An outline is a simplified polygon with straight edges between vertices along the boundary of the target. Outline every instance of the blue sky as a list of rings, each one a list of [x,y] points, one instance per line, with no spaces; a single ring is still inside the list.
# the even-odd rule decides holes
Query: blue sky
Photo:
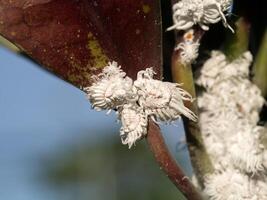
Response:
[[[35,183],[35,176],[38,170],[37,158],[58,151],[62,150],[68,146],[74,146],[85,138],[93,142],[104,140],[107,133],[103,130],[107,129],[119,130],[119,126],[115,121],[115,115],[108,116],[101,112],[96,112],[90,109],[90,105],[82,92],[76,88],[43,70],[31,62],[5,49],[0,47],[0,200],[57,200],[60,198],[56,194]],[[177,127],[163,126],[163,132],[168,136],[167,140],[173,152],[176,151],[178,136],[172,132],[177,132]],[[119,135],[113,135],[120,140]]]
[[[101,135],[89,133],[104,133],[97,125],[100,121],[112,129],[118,129],[118,124],[114,123],[116,119],[99,112],[95,112],[90,109],[90,105],[81,91],[41,69],[33,63],[6,50],[0,47],[0,170],[0,199],[15,200],[36,200],[36,195],[39,194],[37,199],[49,199],[45,196],[49,193],[46,191],[41,195],[38,187],[32,181],[37,163],[36,158],[40,156],[48,154],[56,149],[58,151],[66,145],[74,145],[79,142],[85,137],[87,138],[91,137],[91,141],[101,140]]]

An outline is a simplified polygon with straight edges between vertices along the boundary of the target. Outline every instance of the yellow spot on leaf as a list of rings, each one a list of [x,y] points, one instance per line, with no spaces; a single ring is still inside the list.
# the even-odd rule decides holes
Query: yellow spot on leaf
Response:
[[[142,6],[142,9],[145,14],[149,13],[151,9],[149,5],[145,4]]]
[[[89,33],[88,36],[88,42],[87,47],[90,51],[92,58],[92,63],[95,68],[101,68],[107,65],[108,59],[96,38],[94,37],[92,33]]]

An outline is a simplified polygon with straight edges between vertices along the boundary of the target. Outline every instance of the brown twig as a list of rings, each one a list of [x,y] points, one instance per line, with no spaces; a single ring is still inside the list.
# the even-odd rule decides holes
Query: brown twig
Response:
[[[183,194],[188,200],[201,200],[202,198],[201,194],[199,192],[193,185],[189,179],[183,172],[176,162],[172,157],[164,141],[164,139],[160,132],[159,127],[154,123],[150,121],[149,126],[149,133],[147,136],[147,141],[152,152],[156,160],[159,164],[161,169],[165,172],[168,177],[174,184]]]

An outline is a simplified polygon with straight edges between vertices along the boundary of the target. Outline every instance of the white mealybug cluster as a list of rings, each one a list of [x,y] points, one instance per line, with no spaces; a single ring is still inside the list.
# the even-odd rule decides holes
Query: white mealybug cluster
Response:
[[[168,28],[167,30],[174,30],[172,29],[181,30],[186,30],[190,29],[193,25],[197,24],[204,30],[209,30],[208,24],[218,23],[221,19],[225,27],[229,28],[232,32],[234,32],[233,30],[227,22],[227,21],[223,12],[227,11],[231,5],[232,1],[233,0],[181,0],[179,1],[173,5],[173,17],[174,25]]]
[[[184,41],[180,43],[176,46],[175,50],[180,50],[181,52],[180,54],[181,58],[181,62],[186,65],[189,64],[190,64],[195,61],[198,56],[198,52],[199,48],[200,45],[198,40],[196,41],[194,41],[194,30],[192,29],[189,30],[184,33],[183,40]]]
[[[195,122],[197,118],[196,115],[190,110],[183,105],[183,100],[192,102],[193,100],[190,94],[180,88],[178,84],[168,82],[164,82],[157,80],[153,79],[152,68],[149,68],[144,71],[140,71],[137,75],[137,79],[134,83],[135,88],[136,87],[139,98],[137,103],[143,108],[147,115],[151,116],[151,117],[156,123],[161,121],[166,122],[171,122],[179,118],[182,114]]]
[[[235,77],[248,78],[249,74],[249,68],[250,64],[252,61],[252,56],[250,52],[246,52],[239,57],[239,59],[237,59],[230,63],[228,62],[226,57],[222,52],[218,51],[212,51],[211,54],[211,59],[208,59],[204,64],[200,70],[201,77],[200,75],[196,82],[200,85],[208,89],[209,89],[213,86],[218,82],[224,79],[224,80],[230,77]]]
[[[87,92],[87,96],[93,107],[96,111],[106,110],[110,111],[115,109],[118,113],[118,117],[122,125],[120,132],[121,139],[123,144],[128,144],[130,149],[135,143],[135,142],[143,137],[147,135],[148,117],[150,117],[156,122],[164,122],[169,123],[179,118],[183,115],[194,121],[197,121],[197,116],[189,109],[185,107],[183,101],[193,101],[192,97],[185,91],[179,87],[179,84],[161,81],[153,79],[155,73],[151,67],[144,70],[139,71],[137,75],[137,80],[133,81],[131,78],[127,77],[125,72],[123,72],[116,62],[110,62],[102,71],[99,75],[94,77],[94,82],[91,86],[83,89]]]
[[[253,199],[254,200],[267,199],[267,190],[266,177],[267,162],[266,139],[267,131],[266,127],[258,125],[260,111],[265,102],[258,87],[249,80],[249,67],[252,61],[252,56],[249,51],[244,53],[238,58],[230,62],[222,52],[216,51],[211,52],[211,58],[206,61],[200,70],[196,82],[198,85],[203,87],[203,92],[198,95],[198,105],[200,109],[199,121],[204,143],[213,165],[216,171],[208,177],[206,177],[205,188],[204,192],[213,200],[226,200],[230,199],[247,200]]]
[[[220,172],[219,172],[206,178],[206,184],[205,193],[210,194],[212,200],[249,200],[251,196],[250,197],[250,192],[251,188],[249,182],[248,177],[241,173],[235,170],[228,170]]]

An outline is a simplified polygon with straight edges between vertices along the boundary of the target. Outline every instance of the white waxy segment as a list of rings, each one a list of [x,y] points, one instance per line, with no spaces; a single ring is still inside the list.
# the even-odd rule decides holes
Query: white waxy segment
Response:
[[[249,67],[252,61],[252,56],[250,52],[247,52],[243,53],[240,57],[235,60],[231,62],[227,61],[226,57],[222,52],[218,51],[212,51],[211,54],[211,58],[206,61],[200,70],[200,75],[198,79],[196,81],[197,84],[209,89],[214,85],[216,85],[215,83],[220,81],[231,77],[235,77],[248,78],[249,72]]]
[[[184,106],[183,100],[188,101],[193,101],[193,100],[190,94],[180,88],[178,84],[156,80],[153,79],[153,73],[151,73],[152,68],[148,68],[148,69],[138,72],[137,79],[134,83],[134,85],[137,89],[137,92],[139,97],[138,102],[141,107],[143,107],[147,115],[150,115],[154,121],[158,122],[160,121],[168,123],[180,118],[182,114],[191,120],[196,121],[197,119],[196,115],[190,110]]]
[[[227,170],[225,171],[216,173],[207,177],[206,176],[206,181],[205,186],[206,184],[205,193],[206,193],[210,195],[210,200],[251,200],[249,177],[241,173],[236,170]]]
[[[103,70],[96,78],[95,76],[95,82],[89,87],[85,88],[86,92],[87,92],[87,96],[91,103],[93,108],[98,111],[105,110],[109,110],[116,109],[121,106],[130,101],[134,101],[136,97],[135,89],[133,86],[133,80],[128,77],[126,77],[126,73],[122,72],[122,70],[118,67],[116,62],[112,62],[106,67]]]
[[[186,31],[184,35],[184,40],[176,46],[175,50],[180,50],[181,52],[180,54],[181,58],[181,62],[186,65],[194,62],[198,56],[198,52],[199,48],[200,45],[198,40],[194,41],[194,31],[195,30],[191,29],[187,31]]]
[[[229,152],[232,156],[230,158],[234,166],[246,172],[254,174],[264,170],[263,163],[263,154],[264,148],[261,144],[259,138],[261,133],[261,127],[256,127],[249,126],[245,127],[241,127],[243,128],[238,132],[237,132],[235,137],[229,139]]]
[[[174,30],[172,29],[181,30],[186,30],[190,29],[193,25],[198,24],[202,29],[206,31],[209,30],[208,24],[214,24],[222,20],[223,23],[225,27],[229,28],[233,33],[234,31],[227,22],[227,21],[223,12],[227,11],[231,5],[232,1],[230,0],[181,0],[179,1],[173,5],[173,19],[174,25],[168,28],[167,30]]]
[[[120,112],[120,118],[122,125],[120,132],[121,139],[123,144],[128,144],[129,148],[131,148],[135,143],[135,142],[143,137],[147,134],[147,127],[148,123],[147,116],[144,112],[142,108],[141,108],[136,105],[130,104],[125,104]]]

